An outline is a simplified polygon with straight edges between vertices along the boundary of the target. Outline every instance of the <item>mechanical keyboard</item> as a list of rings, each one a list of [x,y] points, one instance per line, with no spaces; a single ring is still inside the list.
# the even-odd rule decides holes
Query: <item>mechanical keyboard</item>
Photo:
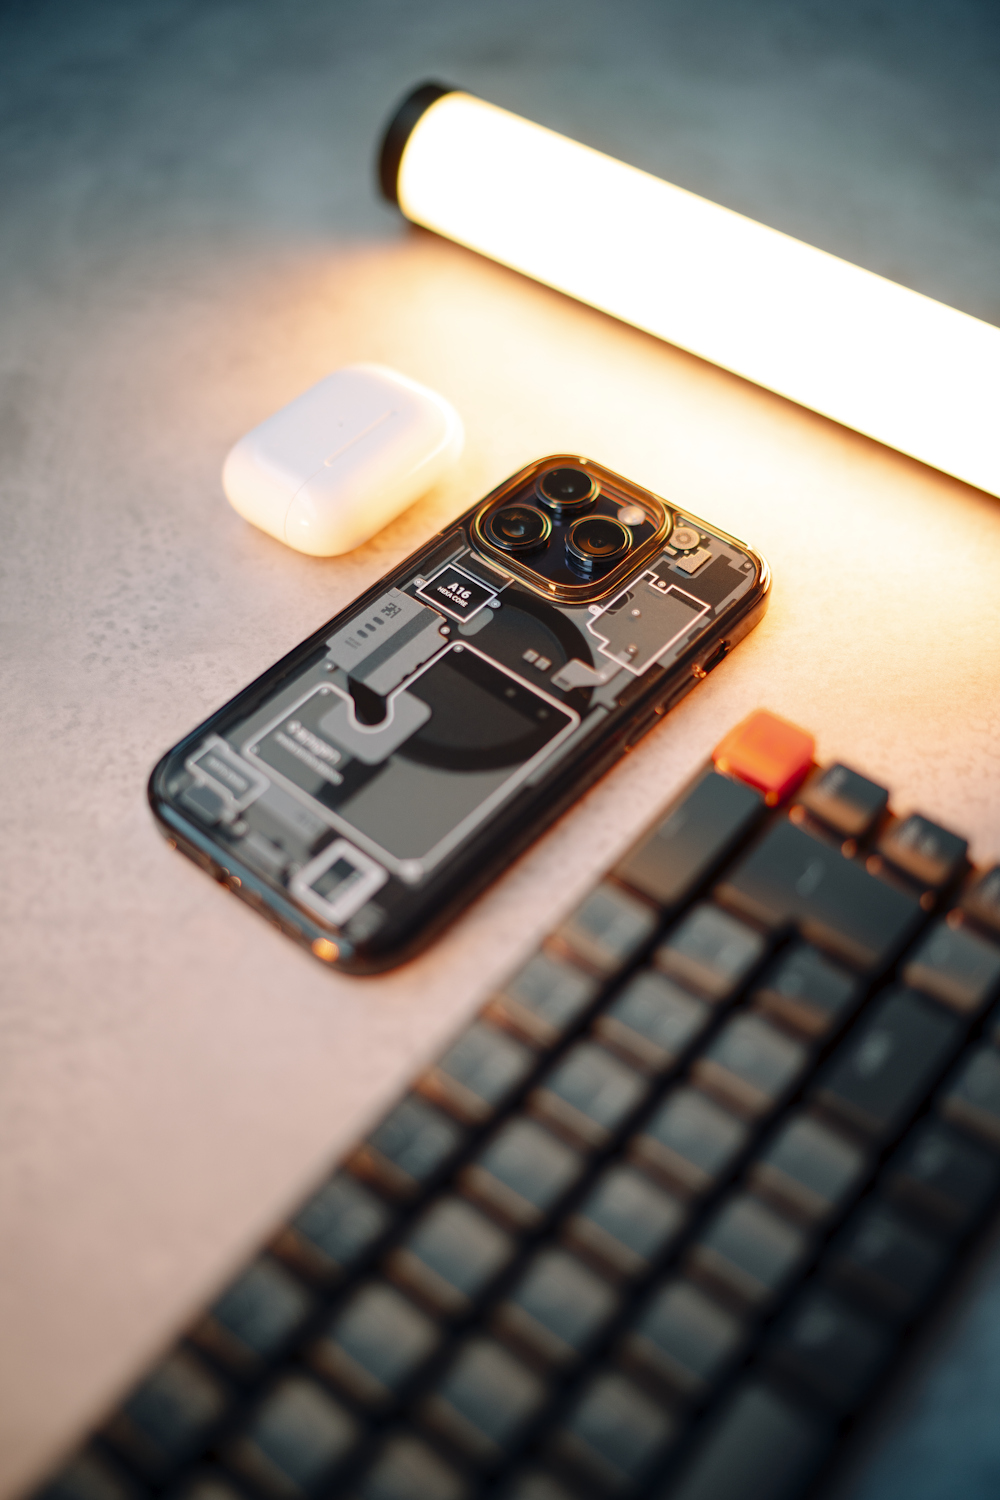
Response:
[[[845,765],[816,766],[812,738],[764,711],[739,724],[690,783],[402,1099],[40,1493],[48,1500],[474,1500],[646,1500],[799,1500],[825,1478],[845,1436],[886,1379],[1000,1192],[1000,867],[973,871],[964,839],[918,814],[891,813],[887,791]]]

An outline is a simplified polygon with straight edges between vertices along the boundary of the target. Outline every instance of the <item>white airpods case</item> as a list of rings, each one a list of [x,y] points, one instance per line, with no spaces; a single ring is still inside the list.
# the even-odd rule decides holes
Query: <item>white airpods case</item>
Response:
[[[277,539],[302,552],[321,557],[345,553],[369,539],[438,481],[461,453],[465,434],[458,413],[442,396],[387,367],[367,363],[347,366],[332,373],[242,437],[227,454],[221,479],[228,500],[240,515]]]

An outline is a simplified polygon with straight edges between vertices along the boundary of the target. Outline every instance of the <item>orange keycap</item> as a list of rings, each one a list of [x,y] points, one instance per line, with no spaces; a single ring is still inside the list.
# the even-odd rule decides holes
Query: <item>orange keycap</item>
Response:
[[[813,737],[798,727],[765,710],[760,710],[749,716],[726,735],[713,752],[713,760],[718,770],[738,778],[764,791],[767,805],[776,805],[801,782],[812,766],[815,746]]]

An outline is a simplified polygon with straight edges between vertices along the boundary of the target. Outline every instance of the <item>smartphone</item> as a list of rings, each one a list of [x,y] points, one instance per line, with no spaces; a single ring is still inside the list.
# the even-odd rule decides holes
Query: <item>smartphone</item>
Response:
[[[166,839],[323,962],[358,975],[386,970],[419,952],[516,856],[718,664],[764,614],[770,582],[768,565],[752,548],[586,458],[558,454],[528,465],[428,542],[167,752],[149,778],[149,801]]]

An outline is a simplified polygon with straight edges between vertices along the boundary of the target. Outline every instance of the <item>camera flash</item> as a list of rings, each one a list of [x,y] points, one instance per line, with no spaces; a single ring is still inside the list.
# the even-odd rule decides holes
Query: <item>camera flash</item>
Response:
[[[618,510],[617,519],[623,524],[629,527],[641,525],[647,518],[642,509],[634,505],[625,505]]]

